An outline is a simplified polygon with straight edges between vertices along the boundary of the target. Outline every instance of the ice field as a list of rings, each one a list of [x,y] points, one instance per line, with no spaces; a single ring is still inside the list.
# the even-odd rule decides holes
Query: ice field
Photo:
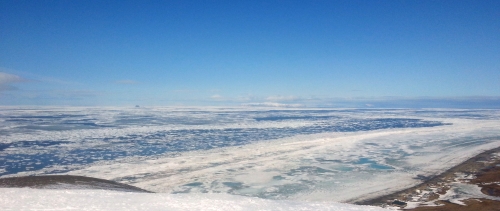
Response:
[[[200,193],[222,193],[223,198],[250,196],[247,200],[263,200],[272,207],[285,201],[317,203],[353,202],[403,189],[418,183],[424,178],[437,174],[487,149],[500,147],[500,110],[404,109],[288,109],[239,107],[231,108],[183,108],[165,107],[139,108],[27,107],[23,108],[3,107],[0,111],[0,177],[26,175],[63,174],[87,176],[117,181],[152,191],[164,193],[190,193],[156,196],[180,200],[191,197],[206,196]],[[23,190],[12,189],[14,195]]]

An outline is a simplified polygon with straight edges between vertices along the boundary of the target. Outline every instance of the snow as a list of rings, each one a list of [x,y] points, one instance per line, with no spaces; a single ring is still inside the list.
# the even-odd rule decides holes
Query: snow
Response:
[[[446,201],[447,200],[451,202],[456,204],[465,206],[466,204],[461,201],[472,198],[481,198],[500,201],[500,197],[485,195],[485,194],[481,192],[481,187],[478,186],[474,184],[461,183],[457,182],[452,184],[452,186],[445,194],[440,196],[438,200]]]
[[[0,210],[6,211],[35,210],[68,210],[91,211],[105,210],[106,211],[122,211],[145,210],[151,211],[160,210],[178,211],[189,210],[245,211],[266,210],[272,211],[287,210],[309,210],[314,211],[318,210],[333,211],[378,211],[387,210],[378,207],[364,206],[338,203],[334,202],[302,202],[281,200],[268,200],[264,199],[223,194],[185,194],[139,193],[121,192],[105,190],[52,190],[21,188],[0,188]]]

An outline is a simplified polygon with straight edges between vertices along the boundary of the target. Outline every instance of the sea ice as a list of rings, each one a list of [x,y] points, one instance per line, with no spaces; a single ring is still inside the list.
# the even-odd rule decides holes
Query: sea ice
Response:
[[[243,108],[145,108],[59,108],[39,107],[35,108],[10,108],[0,109],[0,173],[3,177],[52,174],[68,174],[94,177],[112,180],[137,186],[151,191],[169,193],[223,193],[271,199],[350,202],[388,193],[419,183],[418,175],[433,176],[487,149],[498,147],[500,143],[500,111],[494,110],[420,109],[287,109]]]

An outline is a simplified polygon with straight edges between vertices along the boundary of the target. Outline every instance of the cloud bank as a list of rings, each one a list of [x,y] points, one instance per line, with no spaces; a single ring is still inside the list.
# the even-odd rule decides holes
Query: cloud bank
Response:
[[[0,92],[5,91],[18,90],[16,89],[19,89],[11,84],[17,83],[26,82],[27,80],[21,77],[16,75],[10,74],[4,72],[0,72]]]

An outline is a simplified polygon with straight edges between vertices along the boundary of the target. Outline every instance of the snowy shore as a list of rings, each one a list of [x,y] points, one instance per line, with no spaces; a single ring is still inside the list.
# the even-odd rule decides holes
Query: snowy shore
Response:
[[[0,188],[0,210],[7,211],[32,210],[69,210],[92,211],[102,210],[103,211],[132,211],[136,210],[161,211],[208,210],[227,211],[284,210],[307,210],[314,211],[318,210],[333,211],[381,211],[386,209],[376,207],[346,204],[331,202],[326,203],[316,202],[304,202],[281,200],[270,200],[251,197],[247,197],[224,194],[182,194],[148,193],[120,192],[109,190],[69,189],[64,190],[19,188]]]
[[[416,186],[391,194],[359,203],[360,204],[381,206],[382,207],[398,207],[402,209],[409,209],[417,211],[431,210],[442,211],[456,211],[499,210],[500,206],[500,147],[494,149],[488,150],[471,158],[439,175],[429,178],[423,178],[424,182]]]

